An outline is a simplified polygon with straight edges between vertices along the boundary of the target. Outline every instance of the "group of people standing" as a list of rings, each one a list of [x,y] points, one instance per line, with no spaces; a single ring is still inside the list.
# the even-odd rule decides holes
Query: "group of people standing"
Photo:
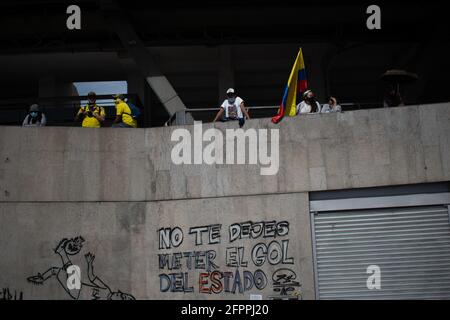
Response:
[[[96,104],[96,96],[95,92],[88,92],[88,102],[86,106],[80,108],[75,118],[76,122],[82,120],[82,127],[91,128],[99,128],[105,120],[106,113],[104,108]],[[133,111],[133,106],[129,105],[121,94],[113,95],[116,110],[116,114],[112,127],[137,128],[137,117]]]
[[[239,121],[239,126],[243,127],[245,120],[250,118],[243,99],[236,95],[234,88],[230,88],[226,91],[227,97],[222,104],[213,121],[214,123],[221,118],[223,122],[233,120]],[[321,113],[326,113],[341,112],[342,110],[335,97],[330,96],[327,103],[323,105],[316,101],[315,94],[310,90],[308,90],[303,93],[303,100],[296,107],[296,114]]]
[[[245,106],[244,100],[238,96],[233,88],[229,88],[226,93],[227,97],[222,104],[213,121],[214,122],[221,118],[222,121],[238,120],[240,127],[244,127],[245,119],[250,119],[250,116]],[[75,117],[75,121],[82,121],[81,126],[87,128],[97,128],[101,127],[105,120],[106,113],[104,107],[97,105],[96,101],[97,99],[95,92],[88,92],[88,103],[84,106],[80,107]],[[137,119],[139,112],[135,106],[126,102],[123,95],[119,94],[113,96],[116,112],[112,127],[133,128],[137,128]],[[326,104],[322,105],[316,101],[315,95],[310,89],[303,93],[303,100],[296,107],[296,114],[323,113],[341,112],[342,110],[335,97],[331,96]],[[37,104],[33,104],[23,122],[23,126],[46,126],[46,117]]]
[[[97,99],[95,92],[88,92],[88,100],[87,104],[79,109],[75,117],[75,121],[81,121],[81,126],[85,128],[98,128],[102,126],[105,120],[106,114],[104,107],[97,105],[96,101]],[[122,128],[137,128],[137,119],[139,115],[139,112],[135,106],[126,102],[122,94],[113,95],[116,113],[115,118],[111,127]],[[45,115],[37,104],[33,104],[30,108],[29,112],[26,116],[22,124],[24,126],[46,126],[46,117]]]
[[[341,106],[338,103],[336,97],[330,96],[327,103],[322,105],[316,100],[315,95],[311,90],[306,90],[303,95],[304,100],[296,106],[296,114],[320,113],[324,113],[341,112],[342,110]]]

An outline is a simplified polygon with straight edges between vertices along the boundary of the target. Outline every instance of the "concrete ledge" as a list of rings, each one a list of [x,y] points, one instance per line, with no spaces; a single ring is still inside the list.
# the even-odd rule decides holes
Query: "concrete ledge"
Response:
[[[260,176],[260,165],[174,165],[171,161],[171,150],[176,143],[170,141],[172,131],[181,127],[172,127],[141,129],[93,129],[53,127],[41,128],[0,127],[0,201],[147,201],[298,192],[444,181],[450,180],[450,103],[355,111],[338,114],[311,115],[302,117],[286,118],[278,125],[271,124],[270,119],[257,119],[248,121],[244,129],[280,129],[280,169],[275,176]],[[228,128],[237,128],[237,123],[218,123],[215,127],[222,131]],[[193,126],[185,126],[188,131],[193,132]],[[213,125],[204,124],[204,131]]]

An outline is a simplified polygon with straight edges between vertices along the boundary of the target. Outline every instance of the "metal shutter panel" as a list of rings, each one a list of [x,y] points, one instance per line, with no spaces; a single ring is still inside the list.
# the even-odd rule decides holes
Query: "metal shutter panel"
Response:
[[[314,224],[318,293],[320,299],[450,299],[450,236],[449,213],[447,207],[439,206],[380,209],[314,213]],[[368,290],[366,283],[369,276],[366,272],[368,265],[378,265],[381,269],[381,290]]]

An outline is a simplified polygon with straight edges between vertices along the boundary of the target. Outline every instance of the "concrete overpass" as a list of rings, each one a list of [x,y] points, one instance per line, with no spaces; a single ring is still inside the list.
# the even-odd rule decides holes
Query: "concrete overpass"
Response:
[[[420,80],[406,89],[405,99],[408,104],[441,102],[450,100],[444,81],[449,62],[445,55],[449,47],[449,34],[445,24],[444,11],[439,3],[429,2],[425,8],[408,2],[382,3],[382,30],[370,31],[365,27],[365,6],[349,2],[322,1],[318,3],[310,1],[248,4],[232,1],[178,5],[176,10],[169,4],[138,3],[131,1],[78,1],[82,11],[82,30],[70,31],[65,27],[67,1],[5,1],[1,6],[4,16],[0,24],[0,66],[4,75],[0,81],[0,93],[4,99],[64,96],[70,93],[71,82],[79,81],[127,80],[130,93],[138,95],[144,106],[147,127],[162,125],[176,108],[215,107],[223,97],[225,88],[235,86],[250,105],[277,105],[298,48],[303,46],[310,85],[317,93],[322,102],[328,94],[334,94],[343,102],[380,103],[384,86],[379,80],[379,75],[389,68],[404,68],[419,73]],[[129,46],[135,40],[139,43],[138,50]],[[176,105],[164,107],[168,102]],[[126,33],[117,32],[126,29]],[[120,26],[113,21],[120,21]]]
[[[140,299],[249,299],[250,294],[262,295],[262,299],[367,298],[449,298],[450,194],[450,105],[446,103],[386,109],[365,110],[284,119],[279,126],[272,124],[269,119],[249,120],[246,129],[279,129],[280,168],[276,175],[260,176],[261,165],[175,165],[171,160],[172,149],[176,143],[170,141],[174,130],[184,128],[193,134],[194,126],[119,130],[109,129],[0,127],[0,150],[0,250],[2,257],[0,267],[0,286],[22,294],[25,299],[71,299],[54,276],[37,285],[31,283],[51,267],[60,268],[60,259],[54,250],[61,239],[81,236],[84,240],[81,253],[69,256],[73,264],[79,264],[84,278],[86,273],[84,253],[96,254],[95,273],[114,290],[118,289]],[[366,268],[375,263],[382,268],[382,290],[368,290]],[[287,293],[275,290],[280,269],[295,275]],[[204,258],[187,266],[186,258],[196,253]],[[235,129],[235,124],[216,124],[218,130]],[[264,222],[265,236],[256,228]],[[221,282],[213,291],[209,290],[216,280]],[[211,275],[213,269],[227,273]],[[205,259],[213,263],[211,271]],[[242,281],[235,285],[237,275]],[[253,230],[251,236],[244,230]]]

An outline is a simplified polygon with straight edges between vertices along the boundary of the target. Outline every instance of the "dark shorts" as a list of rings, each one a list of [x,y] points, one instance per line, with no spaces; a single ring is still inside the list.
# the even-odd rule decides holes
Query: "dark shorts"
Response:
[[[224,121],[234,121],[238,120],[239,122],[239,127],[243,128],[242,127],[244,126],[245,122],[245,118],[231,118],[227,117],[229,118],[224,118],[223,122]]]

